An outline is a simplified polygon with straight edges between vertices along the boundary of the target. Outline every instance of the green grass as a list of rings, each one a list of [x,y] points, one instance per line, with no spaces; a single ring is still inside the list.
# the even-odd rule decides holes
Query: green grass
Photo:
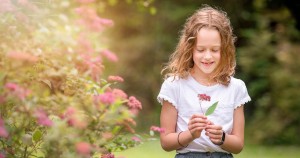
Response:
[[[288,158],[295,158],[299,157],[300,153],[300,147],[292,146],[278,146],[272,147],[257,145],[245,145],[244,149],[240,154],[236,155],[233,156],[236,158]],[[174,158],[175,152],[176,151],[170,152],[166,152],[162,149],[160,145],[159,140],[154,140],[156,141],[150,141],[143,144],[139,146],[122,152],[118,152],[114,153],[116,157],[123,156],[127,158]]]

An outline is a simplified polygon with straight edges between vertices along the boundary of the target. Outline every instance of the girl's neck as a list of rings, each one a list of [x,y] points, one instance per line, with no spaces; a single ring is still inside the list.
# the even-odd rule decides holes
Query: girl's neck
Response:
[[[212,78],[209,74],[197,73],[196,73],[193,69],[190,73],[193,78],[199,83],[202,85],[207,86],[212,86],[216,84],[217,84],[216,80]]]

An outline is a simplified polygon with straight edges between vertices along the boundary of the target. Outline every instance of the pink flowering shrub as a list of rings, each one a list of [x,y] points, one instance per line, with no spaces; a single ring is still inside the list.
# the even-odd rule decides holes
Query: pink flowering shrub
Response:
[[[0,21],[0,118],[0,157],[27,157],[90,157],[94,156],[103,157],[114,157],[113,152],[133,147],[142,140],[138,137],[123,137],[133,132],[136,125],[135,117],[142,108],[141,102],[133,96],[129,96],[122,90],[113,86],[125,81],[122,77],[105,72],[105,64],[118,64],[118,58],[116,54],[109,50],[104,41],[106,41],[103,31],[107,27],[113,26],[113,21],[99,16],[97,6],[103,1],[87,0],[43,1],[39,2],[24,0],[18,0],[14,3],[9,0],[0,0],[0,18],[5,20]]]

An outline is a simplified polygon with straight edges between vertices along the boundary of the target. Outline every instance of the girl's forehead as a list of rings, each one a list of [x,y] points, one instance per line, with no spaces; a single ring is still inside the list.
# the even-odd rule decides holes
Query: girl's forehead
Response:
[[[208,45],[213,46],[211,45],[216,46],[220,46],[221,44],[221,37],[219,31],[215,29],[211,28],[203,28],[199,30],[197,34],[196,41],[197,41],[196,44],[197,48],[199,46],[206,46]]]

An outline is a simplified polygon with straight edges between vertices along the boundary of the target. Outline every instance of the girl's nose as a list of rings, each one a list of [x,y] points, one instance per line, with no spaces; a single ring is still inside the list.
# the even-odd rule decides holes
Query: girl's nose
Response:
[[[212,51],[208,50],[206,51],[205,52],[204,57],[205,59],[209,59],[213,56],[211,56],[211,52]]]

